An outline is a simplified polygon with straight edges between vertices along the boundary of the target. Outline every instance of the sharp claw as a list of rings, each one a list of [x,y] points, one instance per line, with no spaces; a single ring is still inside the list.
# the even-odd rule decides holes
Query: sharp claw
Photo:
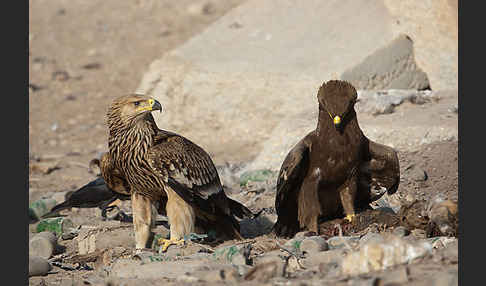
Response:
[[[158,243],[159,245],[162,244],[161,251],[162,252],[166,252],[169,246],[172,245],[178,245],[176,246],[184,245],[185,241],[184,239],[177,240],[173,239],[164,239],[162,238],[158,240]]]
[[[352,221],[355,216],[355,214],[348,214],[344,219],[348,221],[348,222],[352,222]]]

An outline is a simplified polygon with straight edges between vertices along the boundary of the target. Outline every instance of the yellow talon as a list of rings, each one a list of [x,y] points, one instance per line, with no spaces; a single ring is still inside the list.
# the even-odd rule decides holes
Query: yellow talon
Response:
[[[348,214],[347,216],[346,214],[345,220],[346,220],[350,222],[352,222],[352,221],[355,216],[355,214]]]
[[[171,245],[184,245],[185,241],[184,239],[177,240],[175,239],[165,239],[161,238],[157,241],[160,246],[162,243],[162,252],[166,252],[167,248]]]

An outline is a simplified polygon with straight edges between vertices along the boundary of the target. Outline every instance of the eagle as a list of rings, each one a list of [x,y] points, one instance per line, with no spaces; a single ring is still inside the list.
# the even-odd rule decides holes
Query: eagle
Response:
[[[278,217],[272,229],[277,236],[290,237],[301,230],[308,230],[319,234],[318,223],[322,220],[328,220],[344,216],[350,223],[358,210],[369,207],[369,203],[379,198],[386,192],[393,194],[398,188],[400,177],[399,165],[397,153],[393,148],[371,141],[364,135],[359,126],[354,106],[357,101],[357,93],[354,87],[348,82],[339,80],[331,80],[320,85],[317,96],[319,107],[317,127],[298,142],[289,152],[282,163],[277,180],[275,206]]]
[[[108,141],[108,151],[100,160],[101,173],[107,185],[116,192],[130,195],[132,208],[135,237],[135,248],[137,252],[146,247],[160,202],[165,203],[165,209],[170,227],[170,239],[162,239],[162,251],[166,251],[170,245],[180,245],[184,243],[184,236],[194,232],[196,220],[206,223],[206,229],[212,227],[221,235],[229,239],[242,239],[238,219],[256,217],[247,207],[225,195],[216,169],[208,153],[188,139],[175,133],[158,128],[152,114],[153,110],[162,112],[162,106],[157,100],[140,94],[130,94],[114,99],[107,111]]]

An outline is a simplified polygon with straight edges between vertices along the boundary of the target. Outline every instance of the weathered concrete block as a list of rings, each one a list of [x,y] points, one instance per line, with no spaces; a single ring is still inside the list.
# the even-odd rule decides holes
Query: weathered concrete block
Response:
[[[366,57],[361,63],[346,71],[341,75],[341,79],[348,81],[354,85],[356,89],[413,89],[422,90],[430,87],[427,75],[416,65],[414,56],[413,43],[410,37],[406,35],[401,35],[384,47],[379,49],[372,54]]]

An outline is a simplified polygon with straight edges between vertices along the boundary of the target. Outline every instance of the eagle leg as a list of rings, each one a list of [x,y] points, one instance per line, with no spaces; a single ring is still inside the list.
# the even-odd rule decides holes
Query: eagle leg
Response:
[[[298,219],[300,228],[305,228],[310,231],[317,233],[319,233],[318,223],[318,219],[321,214],[321,207],[318,194],[318,176],[313,176],[308,180],[304,181],[300,191],[298,195]]]
[[[150,235],[151,228],[154,224],[154,219],[151,200],[145,196],[141,195],[137,193],[132,193],[131,198],[135,236],[135,248],[138,250],[146,248],[147,243],[149,239]]]
[[[355,175],[349,179],[348,181],[340,191],[340,195],[341,201],[344,211],[345,215],[346,213],[345,220],[350,221],[351,223],[355,216],[355,209],[354,205],[357,192],[357,176]]]

